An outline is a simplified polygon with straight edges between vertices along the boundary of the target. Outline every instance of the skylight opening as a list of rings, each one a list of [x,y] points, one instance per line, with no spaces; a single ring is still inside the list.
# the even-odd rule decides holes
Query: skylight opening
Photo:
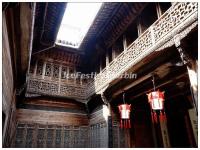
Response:
[[[102,5],[102,3],[68,3],[59,29],[56,41],[56,44],[60,45],[67,46],[75,48],[79,48],[90,27],[92,24],[99,10]]]

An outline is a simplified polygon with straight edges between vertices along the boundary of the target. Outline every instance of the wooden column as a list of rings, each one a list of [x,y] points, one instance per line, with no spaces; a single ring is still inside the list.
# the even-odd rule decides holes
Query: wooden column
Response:
[[[106,67],[110,66],[109,65],[109,52],[107,48],[106,53]]]
[[[156,3],[156,7],[157,17],[158,18],[162,15],[162,11],[160,6],[159,3]]]
[[[197,60],[193,60],[185,50],[182,44],[181,43],[179,35],[176,35],[174,38],[175,45],[180,55],[182,61],[184,65],[186,65],[190,82],[190,86],[191,94],[194,106],[194,109],[191,109],[189,110],[189,114],[193,131],[194,136],[196,144],[197,146],[198,144],[198,128],[197,124],[198,112],[198,82],[197,80],[198,74],[197,75],[198,70],[198,65]]]
[[[184,65],[186,65],[190,81],[191,93],[196,111],[196,112],[198,116],[198,89],[197,74],[197,70],[198,66],[197,61],[193,60],[184,49],[181,43],[179,35],[176,35],[174,38],[175,45],[180,55],[182,61]]]
[[[112,59],[113,61],[116,57],[116,50],[115,52],[116,48],[115,43],[112,47]]]
[[[58,89],[58,93],[60,93],[61,81],[61,75],[62,69],[62,65],[59,65],[59,82]]]
[[[38,61],[37,59],[35,64],[33,76],[35,77],[36,76],[37,68]]]
[[[100,67],[99,65],[100,69],[99,68],[100,72],[103,70],[102,65],[102,58],[100,56]]]
[[[74,71],[74,76],[76,73],[76,69],[75,65],[73,69]],[[76,84],[76,82],[77,78],[75,76],[74,78],[74,84]]]
[[[107,131],[108,145],[106,145],[110,148],[114,147],[113,146],[113,140],[112,127],[112,123],[111,110],[111,106],[107,99],[106,98],[104,94],[105,93],[101,93],[101,97],[103,102],[105,103],[105,107],[107,107],[108,111],[108,112],[107,116],[108,114],[107,118],[108,116],[107,121],[106,124],[107,122]]]
[[[127,51],[127,44],[126,35],[124,33],[123,38],[123,50],[126,51]]]
[[[55,64],[51,63],[51,77],[49,78],[53,79],[53,77],[54,65]]]
[[[42,78],[43,79],[44,79],[46,67],[46,61],[44,61],[43,65]]]
[[[137,24],[138,36],[138,37],[142,34],[142,30],[141,19],[139,17]]]
[[[69,79],[68,80],[69,73],[69,67],[66,67],[67,71],[66,70],[65,76],[68,83]]]

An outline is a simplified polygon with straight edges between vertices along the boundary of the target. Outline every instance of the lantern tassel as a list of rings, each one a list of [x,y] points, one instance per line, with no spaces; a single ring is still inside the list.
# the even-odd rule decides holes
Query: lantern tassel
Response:
[[[131,128],[131,126],[130,119],[128,120],[129,124],[129,128]]]
[[[161,110],[160,115],[160,121],[162,121],[162,122],[166,120],[166,117],[165,112],[164,114]]]
[[[122,118],[120,121],[120,128],[123,128]]]

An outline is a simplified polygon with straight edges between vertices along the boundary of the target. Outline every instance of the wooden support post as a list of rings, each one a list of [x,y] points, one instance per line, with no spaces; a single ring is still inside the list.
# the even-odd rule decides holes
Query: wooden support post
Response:
[[[53,77],[54,65],[55,64],[51,63],[51,73],[50,78],[53,79]]]
[[[106,67],[110,66],[109,65],[109,52],[110,51],[106,50]]]
[[[115,43],[113,47],[112,45],[112,59],[113,61],[116,57],[116,46]]]
[[[111,106],[109,102],[108,104],[108,108],[109,112],[108,119],[108,147],[111,148],[113,147],[113,134],[112,131],[113,133],[112,128],[112,121],[111,110]]]
[[[102,63],[102,58],[100,56],[100,67],[99,65],[100,69],[99,68],[100,72],[103,70]]]
[[[42,79],[44,79],[46,67],[46,61],[44,61],[43,66],[42,75]]]
[[[191,123],[192,128],[195,141],[196,146],[198,146],[198,117],[195,109],[193,108],[194,109],[189,109],[188,112],[189,112],[189,116]]]
[[[36,76],[37,68],[38,61],[37,59],[35,64],[33,76],[35,77]]]
[[[196,110],[196,114],[198,115],[198,90],[197,73],[197,62],[190,57],[187,52],[186,52],[181,44],[180,38],[179,35],[176,35],[174,38],[175,45],[180,55],[182,61],[184,65],[188,66],[187,67],[190,83],[191,94],[193,99],[194,106]]]
[[[59,82],[58,89],[58,93],[60,93],[61,81],[61,75],[62,69],[62,65],[59,65]]]
[[[162,15],[162,11],[159,3],[157,1],[156,6],[157,18],[158,18]]]
[[[126,53],[127,49],[127,44],[126,35],[124,33],[123,38],[123,49]]]
[[[105,112],[107,112],[107,118],[108,116],[107,120],[106,125],[107,123],[107,131],[108,145],[109,148],[113,147],[113,140],[112,127],[112,123],[111,110],[111,106],[107,99],[106,98],[104,94],[105,93],[101,93],[101,97],[103,102],[105,103],[104,107],[106,107],[104,108],[109,110]]]
[[[141,22],[141,18],[139,18],[137,24],[138,36],[139,37],[142,33],[142,27]]]

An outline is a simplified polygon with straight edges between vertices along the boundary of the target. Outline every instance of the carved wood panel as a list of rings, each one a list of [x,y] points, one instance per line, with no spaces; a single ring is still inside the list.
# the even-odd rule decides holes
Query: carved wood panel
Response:
[[[15,138],[15,143],[14,147],[22,148],[26,147],[29,148],[33,147],[38,148],[51,148],[55,147],[58,148],[62,147],[71,148],[79,148],[77,147],[83,148],[88,146],[88,135],[87,137],[88,131],[88,127],[86,126],[73,126],[47,125],[37,124],[18,123],[17,128],[17,130]]]

